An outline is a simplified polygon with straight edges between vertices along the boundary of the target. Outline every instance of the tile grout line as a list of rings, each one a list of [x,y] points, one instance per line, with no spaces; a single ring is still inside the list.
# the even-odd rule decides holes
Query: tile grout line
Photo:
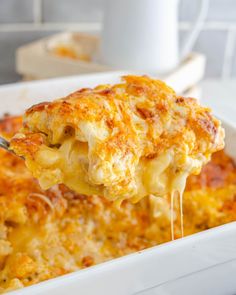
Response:
[[[101,22],[80,22],[76,23],[64,22],[53,23],[43,22],[42,11],[42,0],[34,0],[34,23],[20,23],[4,24],[0,24],[0,31],[4,31],[6,32],[11,31],[34,30],[40,30],[64,29],[69,29],[76,30],[74,29],[89,30],[101,30]],[[232,22],[233,23],[213,22],[208,22],[204,24],[203,30],[236,30],[236,23]],[[187,22],[179,22],[179,30],[184,31],[191,29],[191,24]]]
[[[33,5],[34,15],[34,22],[35,24],[39,24],[42,23],[42,1],[40,0],[32,0],[34,1]]]
[[[225,79],[230,77],[232,69],[232,60],[234,55],[235,39],[235,32],[231,30],[228,31],[226,46],[223,62],[223,66],[222,73],[221,77]]]
[[[22,31],[36,31],[40,30],[44,31],[53,30],[61,30],[65,29],[76,30],[90,31],[92,30],[97,31],[101,29],[101,24],[97,22],[79,23],[45,23],[35,22],[33,23],[29,23],[9,24],[0,24],[0,32]]]
[[[228,22],[210,21],[206,21],[203,26],[203,30],[226,30],[230,29],[231,30],[236,30],[236,23],[234,22]],[[180,21],[179,24],[179,28],[182,30],[188,30],[192,28],[192,24],[190,22],[186,22]]]

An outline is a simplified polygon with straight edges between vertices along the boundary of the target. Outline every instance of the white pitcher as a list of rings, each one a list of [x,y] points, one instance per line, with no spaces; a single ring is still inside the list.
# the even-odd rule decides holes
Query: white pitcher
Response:
[[[101,51],[101,58],[103,62],[115,68],[142,71],[147,73],[164,74],[174,69],[178,64],[183,56],[191,50],[199,32],[204,19],[207,13],[208,0],[200,0],[201,6],[199,15],[184,46],[179,54],[178,33],[178,8],[179,0],[106,0],[102,34]]]

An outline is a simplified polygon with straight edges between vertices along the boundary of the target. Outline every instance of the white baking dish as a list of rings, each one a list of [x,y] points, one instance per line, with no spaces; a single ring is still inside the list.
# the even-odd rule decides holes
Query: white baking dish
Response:
[[[148,295],[159,294],[232,294],[236,294],[236,282],[235,278],[236,268],[236,221],[229,224],[215,228],[133,254],[126,256],[66,275],[37,284],[11,293],[20,295],[37,294],[54,294],[63,295],[68,294],[95,295],[111,295],[142,294]],[[81,87],[87,87],[102,83],[112,83],[118,81],[121,71],[112,73],[69,77],[49,80],[8,85],[0,87],[0,116],[4,113],[19,114],[26,108],[35,103],[63,96]],[[227,152],[236,159],[236,128],[230,123],[225,123]],[[225,117],[224,109],[215,111],[219,115],[221,110]]]

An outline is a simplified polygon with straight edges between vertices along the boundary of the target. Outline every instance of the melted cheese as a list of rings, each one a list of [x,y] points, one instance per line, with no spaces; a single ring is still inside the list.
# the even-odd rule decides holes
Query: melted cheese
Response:
[[[119,209],[111,202],[101,196],[88,196],[80,195],[70,190],[65,185],[57,185],[44,192],[25,166],[25,162],[20,158],[0,149],[0,255],[0,293],[7,292],[44,281],[71,272],[163,243],[171,240],[170,232],[170,196],[166,195],[159,197],[153,195],[135,204],[125,200]],[[234,162],[221,151],[213,155],[212,159],[203,169],[200,175],[193,175],[188,178],[184,198],[184,215],[185,235],[189,235],[215,226],[236,220],[236,167]],[[59,149],[67,154],[76,149],[68,136],[60,146],[45,146],[46,155],[39,154],[46,170],[50,167],[55,168],[59,163],[58,157]],[[21,124],[21,118],[14,118],[8,117],[0,121],[0,135],[9,139],[19,128]],[[179,210],[179,203],[176,198],[173,206],[174,238],[181,238],[181,226]],[[159,174],[166,168],[165,157],[163,152],[163,157],[159,164],[155,156],[152,160],[158,167]],[[85,141],[84,146],[80,146],[81,163],[86,163],[87,146]],[[50,159],[45,156],[50,154]],[[141,171],[136,171],[137,175]]]
[[[209,160],[212,153],[224,147],[224,133],[219,121],[214,118],[208,109],[201,106],[193,99],[186,99],[177,97],[173,90],[160,81],[154,80],[147,77],[127,76],[123,84],[98,86],[94,89],[81,90],[63,99],[37,105],[27,111],[24,120],[24,127],[21,132],[12,139],[11,146],[16,153],[25,157],[27,167],[39,181],[43,189],[47,189],[58,183],[63,183],[77,192],[88,195],[94,194],[103,195],[108,199],[119,203],[126,198],[136,202],[148,195],[163,196],[177,192],[182,196],[187,176],[191,174],[198,174],[205,163]]]

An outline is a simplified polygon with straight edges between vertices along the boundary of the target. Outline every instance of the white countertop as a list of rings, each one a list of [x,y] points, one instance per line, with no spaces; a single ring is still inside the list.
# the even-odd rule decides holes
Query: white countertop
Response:
[[[236,125],[236,79],[224,80],[215,79],[209,80],[211,79],[206,79],[201,83],[202,89],[202,95],[201,99],[202,103],[212,108],[215,114],[226,119]]]

